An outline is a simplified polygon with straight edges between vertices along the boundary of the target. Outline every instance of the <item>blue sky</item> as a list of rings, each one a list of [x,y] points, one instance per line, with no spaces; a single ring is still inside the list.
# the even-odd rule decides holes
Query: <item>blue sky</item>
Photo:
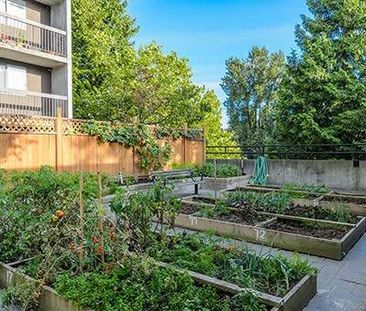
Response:
[[[128,10],[131,16],[135,18],[140,30],[135,38],[136,46],[154,41],[163,46],[166,52],[175,51],[180,56],[188,58],[193,71],[193,78],[195,83],[206,86],[215,90],[221,101],[226,98],[219,85],[221,80],[225,73],[225,60],[232,56],[241,57],[246,57],[252,46],[265,46],[271,51],[281,50],[288,54],[292,48],[296,48],[294,33],[294,26],[300,22],[300,14],[307,13],[306,0],[129,0]],[[224,115],[224,124],[226,125],[227,119]]]

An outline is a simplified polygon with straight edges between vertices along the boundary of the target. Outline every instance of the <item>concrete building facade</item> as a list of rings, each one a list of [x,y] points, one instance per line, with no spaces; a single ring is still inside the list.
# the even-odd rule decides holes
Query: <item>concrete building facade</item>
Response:
[[[72,118],[72,88],[71,35],[71,0],[0,0],[0,114],[16,114],[54,117],[59,106],[64,117]]]

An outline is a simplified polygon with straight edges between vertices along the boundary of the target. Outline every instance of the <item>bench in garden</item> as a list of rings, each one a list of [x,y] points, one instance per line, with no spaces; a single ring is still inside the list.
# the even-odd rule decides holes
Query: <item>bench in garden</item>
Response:
[[[152,178],[152,182],[155,183],[159,179],[163,180],[165,186],[168,181],[173,182],[182,179],[189,179],[189,182],[185,182],[181,185],[188,186],[193,185],[194,187],[194,192],[197,196],[199,189],[199,185],[204,183],[203,175],[202,173],[199,177],[195,177],[192,170],[182,169],[181,170],[161,171],[153,172],[151,176]]]

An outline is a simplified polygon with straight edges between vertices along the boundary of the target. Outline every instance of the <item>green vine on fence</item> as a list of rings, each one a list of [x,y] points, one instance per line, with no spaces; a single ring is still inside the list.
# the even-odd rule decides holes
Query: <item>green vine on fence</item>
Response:
[[[123,144],[129,147],[134,147],[138,155],[140,167],[144,169],[161,169],[167,162],[170,158],[172,153],[172,147],[166,142],[158,142],[159,139],[169,138],[176,140],[180,138],[193,139],[197,138],[200,134],[200,130],[179,130],[156,127],[150,129],[148,126],[141,124],[133,126],[126,126],[120,123],[100,122],[92,120],[84,124],[83,129],[86,134],[96,136],[100,139],[101,142],[114,142]]]

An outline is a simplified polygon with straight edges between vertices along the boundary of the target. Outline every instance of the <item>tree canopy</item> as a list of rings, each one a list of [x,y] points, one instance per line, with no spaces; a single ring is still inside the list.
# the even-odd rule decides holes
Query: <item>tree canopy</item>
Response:
[[[127,1],[113,0],[73,0],[73,80],[74,116],[78,118],[117,121],[129,123],[157,124],[168,127],[182,127],[186,125],[190,127],[207,125],[210,129],[207,133],[215,133],[213,137],[228,136],[221,128],[221,108],[218,98],[214,93],[194,84],[192,80],[192,72],[187,59],[181,58],[175,53],[164,53],[161,47],[155,43],[148,44],[137,49],[134,45],[133,36],[139,31],[134,20],[126,12]]]
[[[229,121],[230,127],[233,131],[237,140],[242,144],[264,143],[269,141],[272,135],[273,127],[273,108],[276,98],[277,89],[282,78],[285,61],[284,55],[280,52],[270,54],[268,50],[264,48],[253,47],[246,59],[232,58],[226,61],[226,72],[221,85],[227,96],[225,103],[229,117]]]
[[[294,51],[289,59],[287,72],[280,91],[277,109],[277,137],[280,141],[293,144],[335,143],[350,143],[359,142],[366,139],[366,72],[366,2],[362,0],[308,0],[308,6],[313,17],[302,16],[302,24],[296,27],[296,39],[301,52],[298,56]]]

